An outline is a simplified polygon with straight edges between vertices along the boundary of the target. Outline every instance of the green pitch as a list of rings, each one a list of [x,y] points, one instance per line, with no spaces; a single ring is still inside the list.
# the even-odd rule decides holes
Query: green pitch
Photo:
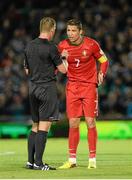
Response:
[[[14,140],[0,139],[0,178],[5,179],[3,178],[21,179],[25,178],[34,179],[69,179],[98,179],[132,179],[132,140],[99,140],[98,144],[97,159],[97,169],[87,169],[88,162],[87,157],[87,144],[86,140],[81,140],[79,145],[78,152],[78,167],[76,168],[66,170],[46,171],[42,171],[28,170],[24,168],[25,164],[27,160],[26,139],[20,140],[18,139]],[[67,160],[67,139],[60,139],[62,138],[54,139],[50,139],[49,137],[44,158],[46,162],[56,167],[60,166],[63,162]]]

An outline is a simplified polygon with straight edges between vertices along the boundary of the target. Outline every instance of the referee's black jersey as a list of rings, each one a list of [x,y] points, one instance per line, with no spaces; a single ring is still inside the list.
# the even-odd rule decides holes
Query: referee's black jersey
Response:
[[[62,62],[61,57],[56,46],[53,42],[50,42],[46,39],[36,38],[29,43],[25,49],[25,54],[24,67],[29,69],[29,78],[32,82],[37,83],[44,83],[56,80],[56,77],[55,72],[56,66],[60,65]]]

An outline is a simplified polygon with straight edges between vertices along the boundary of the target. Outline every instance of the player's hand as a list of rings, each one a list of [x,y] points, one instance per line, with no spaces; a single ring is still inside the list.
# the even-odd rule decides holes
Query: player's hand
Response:
[[[63,59],[67,60],[68,56],[68,51],[65,49],[64,49],[61,54],[62,58]]]
[[[100,71],[98,74],[98,85],[101,85],[103,83],[104,77],[103,73]]]

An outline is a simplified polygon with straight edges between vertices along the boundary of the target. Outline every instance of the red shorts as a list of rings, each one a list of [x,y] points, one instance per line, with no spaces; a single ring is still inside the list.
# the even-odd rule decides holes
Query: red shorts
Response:
[[[67,114],[68,118],[73,118],[85,116],[86,117],[93,117],[93,118],[97,116],[98,114],[98,93],[97,89],[96,84],[89,83],[77,82],[71,82],[71,81],[67,83],[66,90],[66,98]]]

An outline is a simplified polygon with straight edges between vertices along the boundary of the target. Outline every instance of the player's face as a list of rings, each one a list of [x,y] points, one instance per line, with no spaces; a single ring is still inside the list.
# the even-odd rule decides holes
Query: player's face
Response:
[[[70,41],[70,42],[75,44],[78,43],[78,42],[81,38],[82,31],[77,28],[79,27],[72,25],[68,25],[67,28],[67,34],[68,38]]]

